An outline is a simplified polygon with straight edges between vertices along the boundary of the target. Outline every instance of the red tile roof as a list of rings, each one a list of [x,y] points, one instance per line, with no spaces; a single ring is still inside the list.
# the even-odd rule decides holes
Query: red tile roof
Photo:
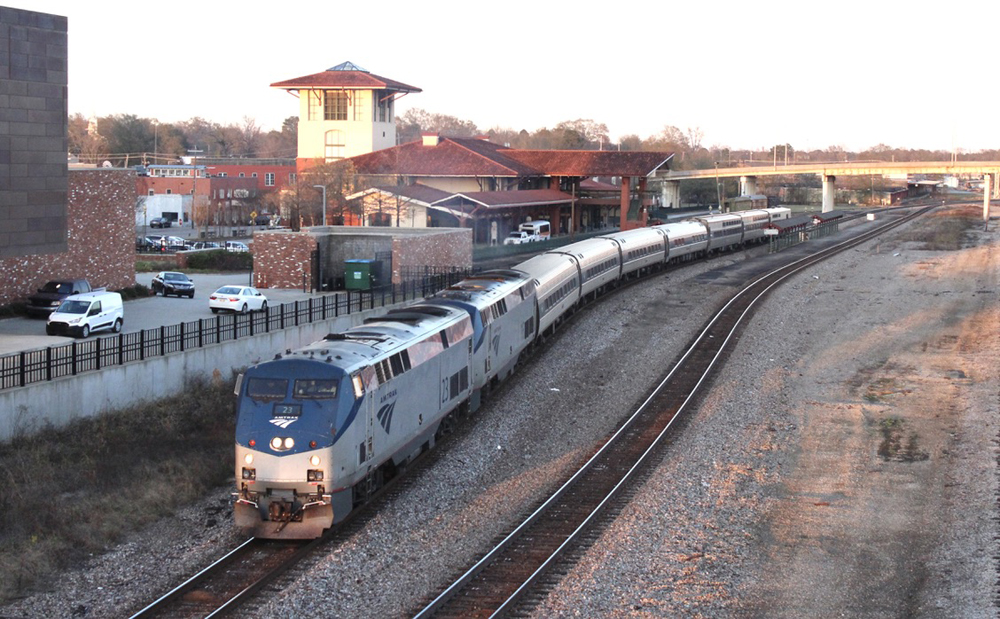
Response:
[[[448,198],[454,195],[453,192],[445,191],[418,183],[406,186],[381,186],[373,188],[387,194],[402,196],[401,197],[428,205],[440,200]]]
[[[456,204],[461,198],[489,208],[520,207],[569,203],[573,201],[573,196],[562,191],[551,189],[535,189],[530,190],[495,191],[491,192],[465,192],[455,194],[443,200],[439,200],[436,204]]]
[[[444,138],[435,146],[424,146],[422,142],[412,142],[349,158],[358,173],[372,175],[397,174],[417,176],[466,177],[484,176],[505,177],[543,176],[542,173],[508,157],[503,148],[481,140]]]
[[[668,163],[673,153],[652,152],[518,150],[507,148],[481,139],[463,138],[442,138],[436,146],[424,146],[422,142],[412,142],[350,158],[358,173],[371,175],[386,174],[451,177],[486,176],[490,177],[575,176],[581,177],[602,176],[647,176]]]
[[[584,177],[599,176],[647,176],[665,165],[674,154],[661,152],[621,151],[511,150],[508,154],[524,164],[544,171],[547,175]]]
[[[271,87],[293,90],[325,88],[348,89],[381,89],[417,93],[423,91],[419,88],[363,71],[332,71],[328,70],[322,72],[278,82],[272,83]]]

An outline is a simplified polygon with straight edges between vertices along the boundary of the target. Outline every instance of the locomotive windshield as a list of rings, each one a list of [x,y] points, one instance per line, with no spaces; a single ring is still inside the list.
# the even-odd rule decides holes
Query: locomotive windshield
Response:
[[[287,391],[288,383],[288,379],[264,378],[253,377],[249,379],[247,387],[247,395],[254,400],[280,400],[284,398]]]
[[[296,399],[332,399],[337,397],[337,380],[329,379],[296,379],[294,385],[294,389],[293,394]]]

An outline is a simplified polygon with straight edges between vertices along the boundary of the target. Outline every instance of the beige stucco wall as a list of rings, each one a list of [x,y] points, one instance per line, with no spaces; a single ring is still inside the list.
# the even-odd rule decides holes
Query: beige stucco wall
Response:
[[[394,119],[390,118],[388,122],[374,122],[373,90],[350,90],[352,100],[348,107],[348,120],[342,121],[309,120],[309,91],[302,90],[300,94],[300,112],[298,128],[298,159],[325,159],[325,137],[327,131],[338,130],[344,132],[344,142],[343,157],[352,157],[395,145],[396,136]],[[363,110],[362,116],[363,120],[355,120],[355,106],[361,106]]]
[[[453,193],[468,192],[477,192],[482,191],[479,184],[475,178],[459,178],[453,177],[449,178],[437,177],[415,177],[416,182],[428,186],[444,191]]]

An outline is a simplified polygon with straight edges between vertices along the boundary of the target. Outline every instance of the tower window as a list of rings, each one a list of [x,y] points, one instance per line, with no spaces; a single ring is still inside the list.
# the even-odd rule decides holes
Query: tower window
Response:
[[[339,130],[326,131],[325,138],[325,160],[328,162],[338,160],[344,158],[344,133]]]
[[[347,93],[340,91],[325,91],[324,120],[348,120],[347,112],[348,108],[348,97]]]

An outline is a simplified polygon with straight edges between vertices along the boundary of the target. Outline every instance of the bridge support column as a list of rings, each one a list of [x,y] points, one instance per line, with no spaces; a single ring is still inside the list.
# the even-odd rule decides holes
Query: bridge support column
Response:
[[[680,181],[664,181],[661,186],[662,204],[664,208],[679,208],[681,205]]]
[[[758,194],[757,185],[757,177],[753,176],[740,176],[740,196],[748,196]]]
[[[835,183],[836,177],[832,176],[824,175],[822,183],[822,212],[829,212],[835,209]]]

